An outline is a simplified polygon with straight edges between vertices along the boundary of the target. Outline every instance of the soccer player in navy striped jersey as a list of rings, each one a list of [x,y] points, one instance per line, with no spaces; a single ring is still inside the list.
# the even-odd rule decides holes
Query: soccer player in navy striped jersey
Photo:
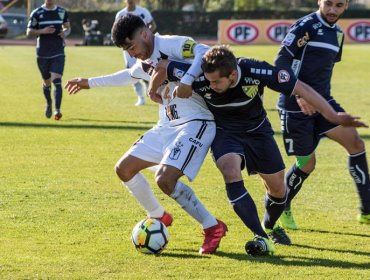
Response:
[[[37,62],[43,81],[43,91],[46,101],[45,116],[51,119],[52,113],[51,82],[54,86],[54,103],[55,107],[54,116],[54,120],[59,120],[62,116],[61,110],[62,96],[62,81],[61,81],[64,69],[65,59],[65,55],[64,51],[65,43],[64,38],[70,34],[70,25],[67,12],[61,7],[57,6],[55,0],[45,0],[43,5],[32,12],[30,18],[27,29],[27,36],[32,37],[37,37]]]
[[[244,58],[236,59],[232,52],[225,46],[217,46],[207,51],[203,58],[202,67],[204,74],[193,82],[193,92],[203,97],[210,110],[214,115],[217,127],[216,135],[211,147],[212,153],[216,163],[224,178],[227,195],[234,210],[243,222],[256,236],[254,240],[246,243],[247,254],[256,255],[272,254],[274,250],[271,240],[275,243],[288,245],[292,243],[283,229],[275,224],[285,207],[286,195],[286,188],[284,182],[284,164],[280,153],[273,136],[273,132],[265,110],[263,106],[262,98],[265,86],[277,91],[284,91],[287,95],[296,94],[304,97],[321,111],[327,118],[336,123],[341,123],[345,125],[366,126],[355,118],[345,114],[336,113],[324,99],[310,87],[295,78],[293,73],[289,70],[274,67],[265,62]],[[265,198],[265,205],[266,211],[261,225],[253,199],[245,188],[241,172],[245,167],[249,174],[259,174],[267,191]],[[184,71],[183,64],[178,62],[171,62],[166,69],[168,80],[173,81],[182,77]],[[154,74],[154,79],[162,76],[157,66],[158,74]],[[150,86],[156,87],[156,82],[152,81]]]
[[[357,188],[361,203],[360,212],[358,219],[360,223],[370,224],[370,183],[364,142],[354,127],[344,127],[324,119],[321,114],[316,112],[306,105],[304,99],[281,94],[278,103],[279,112],[281,119],[285,149],[288,155],[296,156],[296,162],[288,171],[286,177],[286,183],[289,189],[289,193],[286,208],[279,220],[285,228],[297,229],[291,210],[291,201],[301,189],[303,183],[314,170],[316,159],[315,151],[321,138],[328,137],[343,146],[349,154],[348,161],[349,172],[353,178]],[[319,10],[298,20],[290,29],[283,42],[275,62],[277,66],[285,68],[291,67],[297,77],[312,87],[326,99],[337,112],[344,112],[344,110],[331,95],[331,88],[330,84],[334,66],[341,59],[344,36],[343,32],[336,23],[348,6],[348,0],[318,0]],[[304,114],[300,108],[304,108],[309,114]]]

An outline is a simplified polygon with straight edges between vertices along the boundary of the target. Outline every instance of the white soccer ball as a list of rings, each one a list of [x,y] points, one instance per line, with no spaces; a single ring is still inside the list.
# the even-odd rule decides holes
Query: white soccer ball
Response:
[[[136,250],[142,253],[149,254],[160,254],[165,248],[169,240],[169,235],[166,227],[163,223],[158,220],[150,218],[141,220],[139,223],[137,223],[133,229],[131,238]]]

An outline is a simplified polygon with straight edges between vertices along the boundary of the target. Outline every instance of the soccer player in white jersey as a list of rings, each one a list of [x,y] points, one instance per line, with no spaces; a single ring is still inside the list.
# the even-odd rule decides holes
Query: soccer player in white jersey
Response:
[[[173,95],[176,84],[168,83],[163,86],[160,92],[160,97],[163,101],[159,108],[159,121],[157,125],[145,133],[122,157],[116,164],[116,172],[118,176],[147,212],[149,217],[157,218],[169,225],[172,223],[172,218],[159,203],[152,191],[147,180],[140,172],[141,170],[158,165],[158,169],[155,175],[155,179],[161,190],[172,198],[190,215],[202,225],[205,237],[204,241],[199,251],[200,254],[210,254],[215,252],[222,238],[226,234],[227,226],[221,221],[212,216],[195,195],[191,188],[178,179],[184,175],[191,181],[195,178],[211,144],[215,135],[215,125],[213,116],[200,96],[194,95],[188,99],[180,99]],[[196,76],[201,72],[200,66],[202,56],[208,48],[206,45],[198,44],[188,37],[154,35],[138,16],[128,15],[115,22],[112,31],[112,37],[117,46],[123,46],[138,60],[134,67],[106,76],[89,79],[76,78],[67,82],[66,88],[72,95],[82,89],[100,86],[117,86],[135,83],[139,78],[149,81],[150,76],[161,56],[180,61],[188,61],[193,57],[193,63],[176,90],[181,93],[187,92]]]
[[[151,14],[147,9],[136,4],[136,0],[125,0],[126,7],[118,12],[117,13],[115,19],[116,20],[128,14],[133,14],[141,17],[150,30],[154,33],[157,27],[155,22]],[[143,81],[145,85],[138,80],[133,86],[135,92],[138,98],[135,104],[137,106],[141,106],[145,104],[145,94],[147,83]],[[136,62],[136,58],[132,57],[125,51],[123,51],[123,55],[124,59],[125,67],[128,68],[132,67]]]

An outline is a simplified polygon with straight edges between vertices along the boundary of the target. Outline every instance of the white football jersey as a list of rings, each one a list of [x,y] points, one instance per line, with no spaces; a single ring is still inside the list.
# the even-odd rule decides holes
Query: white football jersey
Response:
[[[141,17],[145,23],[147,25],[153,21],[153,18],[150,12],[145,8],[136,5],[136,6],[135,10],[131,11],[129,11],[128,12],[127,7],[117,12],[115,19],[117,20],[119,18],[124,16],[128,14],[133,14]]]
[[[163,105],[160,105],[158,125],[178,125],[195,119],[204,120],[214,120],[212,113],[208,110],[207,106],[202,97],[193,92],[192,96],[189,98],[179,98],[174,95],[174,90],[178,83],[170,82],[160,88],[160,93],[163,101]],[[132,77],[146,80],[150,79],[153,70],[159,60],[164,59],[179,61],[184,61],[192,63],[193,52],[196,43],[192,38],[183,36],[162,36],[158,34],[155,34],[153,55],[148,59],[143,61],[138,59],[135,65],[129,69]]]

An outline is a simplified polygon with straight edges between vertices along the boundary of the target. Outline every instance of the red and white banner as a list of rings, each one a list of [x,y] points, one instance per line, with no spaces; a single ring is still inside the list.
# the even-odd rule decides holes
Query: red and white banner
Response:
[[[218,44],[236,44],[240,45],[247,44],[280,44],[280,43],[288,32],[289,28],[296,20],[218,20]],[[337,23],[341,27],[345,34],[345,43],[370,43],[370,19],[342,19]]]

